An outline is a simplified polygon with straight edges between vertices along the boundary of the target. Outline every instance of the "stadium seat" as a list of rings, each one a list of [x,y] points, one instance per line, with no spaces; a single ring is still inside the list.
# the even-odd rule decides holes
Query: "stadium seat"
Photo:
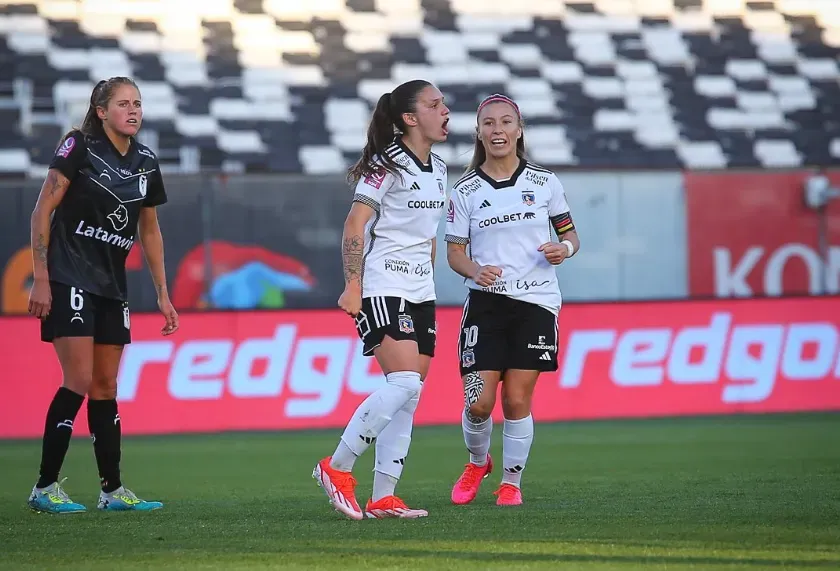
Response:
[[[4,174],[40,175],[46,167],[59,135],[82,119],[92,86],[98,79],[116,75],[135,76],[143,92],[148,140],[154,140],[172,170],[200,167],[235,171],[339,173],[357,158],[371,110],[381,93],[408,79],[427,78],[442,88],[452,111],[450,140],[437,150],[458,171],[467,160],[473,143],[475,105],[486,95],[500,90],[516,98],[524,112],[533,159],[551,166],[664,168],[791,167],[836,163],[840,152],[840,7],[835,0],[659,0],[655,2],[552,0],[325,0],[297,3],[280,0],[161,0],[153,3],[124,0],[37,1],[17,0],[0,4],[0,108]],[[200,160],[187,160],[186,148],[199,153]]]

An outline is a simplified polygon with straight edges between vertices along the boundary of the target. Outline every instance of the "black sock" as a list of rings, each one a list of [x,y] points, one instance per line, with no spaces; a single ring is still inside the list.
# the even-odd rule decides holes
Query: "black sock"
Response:
[[[47,413],[42,444],[42,454],[38,481],[35,487],[44,488],[56,482],[68,449],[76,416],[84,400],[84,396],[78,394],[64,387],[60,387],[54,396]]]
[[[88,424],[93,440],[94,451],[98,468],[102,490],[107,493],[111,493],[122,485],[120,479],[121,441],[121,429],[116,399],[108,400],[88,400]]]

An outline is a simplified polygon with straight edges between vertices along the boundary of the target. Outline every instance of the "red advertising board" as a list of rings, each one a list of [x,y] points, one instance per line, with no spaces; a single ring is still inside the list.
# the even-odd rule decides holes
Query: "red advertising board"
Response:
[[[631,417],[822,410],[840,410],[840,298],[800,298],[577,305],[564,306],[560,318],[560,370],[540,377],[533,412],[537,421]],[[384,381],[373,360],[362,356],[352,321],[336,311],[238,312],[182,315],[182,328],[174,337],[160,337],[161,316],[136,314],[132,319],[134,342],[126,348],[119,376],[120,413],[125,434],[150,434],[231,430],[342,427],[358,403]],[[3,348],[2,395],[0,402],[0,438],[40,436],[46,408],[62,377],[50,345],[39,342],[37,322],[29,317],[0,318],[0,342]],[[415,419],[418,424],[458,424],[463,404],[456,351],[460,314],[458,309],[438,310],[439,344]],[[76,436],[86,434],[86,422],[77,422]]]
[[[687,204],[689,290],[691,296],[740,297],[794,295],[822,293],[825,285],[827,293],[840,293],[840,200],[836,200],[827,207],[828,262],[824,264],[818,245],[819,215],[805,205],[803,185],[809,174],[805,171],[785,173],[688,173],[684,176]],[[840,170],[827,173],[834,186],[840,186]]]

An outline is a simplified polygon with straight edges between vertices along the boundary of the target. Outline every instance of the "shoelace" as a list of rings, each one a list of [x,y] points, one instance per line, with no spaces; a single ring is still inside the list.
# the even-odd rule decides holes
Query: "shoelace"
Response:
[[[514,486],[506,484],[501,486],[494,494],[498,496],[502,499],[506,501],[515,499],[518,489]]]
[[[62,487],[62,484],[66,481],[67,477],[62,478],[60,482],[56,482],[53,491],[48,494],[58,499],[63,503],[72,503],[72,501]]]
[[[473,464],[469,463],[465,465],[466,469],[461,479],[461,487],[466,488],[472,488],[481,477],[481,472],[484,467],[479,467]]]
[[[382,499],[378,501],[383,503],[381,505],[377,505],[377,509],[395,510],[396,509],[408,509],[407,505],[399,498],[395,496],[390,496]]]
[[[331,476],[331,479],[336,488],[344,495],[348,496],[352,495],[357,480],[349,473],[339,472]]]

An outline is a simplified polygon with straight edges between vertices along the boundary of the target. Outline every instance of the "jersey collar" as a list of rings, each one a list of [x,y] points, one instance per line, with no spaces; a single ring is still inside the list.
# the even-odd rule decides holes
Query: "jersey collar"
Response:
[[[432,160],[430,155],[428,164],[423,164],[420,160],[403,142],[401,137],[397,137],[395,140],[395,144],[414,162],[418,169],[422,172],[432,173],[433,169]]]
[[[519,165],[512,175],[507,179],[499,181],[492,178],[483,171],[480,166],[475,169],[477,175],[483,180],[492,186],[496,190],[512,187],[516,184],[518,178],[526,168],[527,162],[525,159],[520,159]]]

